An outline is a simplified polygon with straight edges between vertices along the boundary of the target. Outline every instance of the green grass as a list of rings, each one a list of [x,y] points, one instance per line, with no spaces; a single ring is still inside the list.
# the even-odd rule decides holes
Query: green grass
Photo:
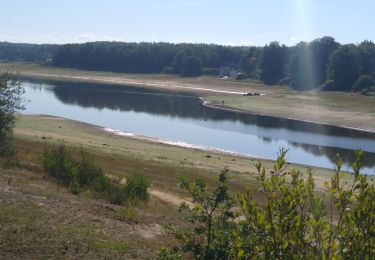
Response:
[[[82,225],[66,226],[62,228],[62,232],[66,233],[69,236],[74,236],[78,235],[80,243],[83,241],[93,250],[97,252],[101,252],[102,251],[107,252],[114,251],[117,253],[134,253],[134,248],[130,244],[125,241],[118,241],[114,240],[106,235],[103,229],[99,226],[83,224]]]

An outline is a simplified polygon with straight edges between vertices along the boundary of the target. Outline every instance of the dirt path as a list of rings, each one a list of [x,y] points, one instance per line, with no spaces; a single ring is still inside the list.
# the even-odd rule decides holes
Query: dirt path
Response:
[[[173,194],[169,193],[159,190],[151,189],[150,192],[151,196],[152,196],[161,200],[162,201],[166,202],[178,207],[179,206],[184,202],[191,206],[194,204],[190,201],[183,199],[180,197]]]

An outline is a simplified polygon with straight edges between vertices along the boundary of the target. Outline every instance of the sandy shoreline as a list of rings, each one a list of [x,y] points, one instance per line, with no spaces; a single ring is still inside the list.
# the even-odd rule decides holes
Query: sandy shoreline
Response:
[[[139,134],[135,133],[132,133],[120,130],[109,128],[97,126],[101,128],[105,131],[119,136],[128,137],[140,140],[163,144],[175,146],[192,149],[195,149],[204,151],[217,153],[235,156],[240,157],[262,160],[273,161],[273,159],[269,158],[261,157],[249,154],[239,153],[223,149],[203,146],[191,144],[180,141],[171,140],[158,138]]]

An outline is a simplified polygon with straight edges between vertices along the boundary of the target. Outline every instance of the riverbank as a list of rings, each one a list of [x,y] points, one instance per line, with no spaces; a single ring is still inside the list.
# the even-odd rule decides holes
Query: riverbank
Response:
[[[306,92],[297,92],[285,86],[268,86],[246,81],[224,80],[212,77],[184,78],[168,75],[145,75],[87,71],[49,67],[32,64],[0,63],[0,70],[20,71],[21,76],[35,79],[99,83],[121,85],[139,86],[168,91],[191,93],[202,97],[214,106],[220,107],[224,104],[224,108],[255,114],[260,114],[297,120],[337,126],[372,132],[375,132],[375,98],[351,93],[310,91]],[[248,97],[240,95],[249,91],[267,94],[263,96]]]
[[[18,139],[41,143],[57,143],[64,142],[77,148],[81,147],[95,153],[112,155],[116,157],[120,156],[131,165],[142,164],[158,166],[151,172],[159,187],[163,187],[172,192],[180,192],[176,185],[176,177],[180,174],[185,173],[190,176],[203,178],[210,182],[214,182],[218,173],[227,166],[233,174],[232,184],[236,190],[244,190],[247,183],[255,183],[256,177],[255,163],[259,160],[268,168],[272,168],[274,161],[242,155],[219,150],[193,146],[181,143],[165,141],[150,137],[105,128],[62,118],[38,115],[21,116],[16,125],[16,135]],[[328,179],[333,171],[314,167],[314,175],[321,181]],[[310,167],[290,163],[289,168],[296,168],[304,172]],[[172,168],[160,174],[160,166]],[[117,167],[110,162],[108,171],[113,171],[112,167]],[[144,169],[152,169],[152,167],[143,166]],[[119,173],[117,169],[113,172]]]

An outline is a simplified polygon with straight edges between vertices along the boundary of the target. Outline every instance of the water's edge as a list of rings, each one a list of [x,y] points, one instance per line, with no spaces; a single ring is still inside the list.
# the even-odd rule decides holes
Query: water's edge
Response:
[[[154,137],[141,134],[128,132],[121,130],[106,127],[85,122],[59,116],[44,114],[21,114],[24,116],[34,116],[65,120],[82,124],[92,127],[96,128],[102,131],[126,138],[129,138],[137,140],[166,145],[180,147],[186,149],[190,149],[203,151],[232,156],[249,159],[260,160],[270,162],[274,162],[275,160],[271,158],[264,157],[252,155],[251,154],[241,153],[223,149],[204,146],[191,144],[180,141],[173,140]],[[312,166],[293,162],[289,164],[293,165],[308,168],[320,169],[323,170],[332,171],[332,169],[330,168],[316,166]]]

